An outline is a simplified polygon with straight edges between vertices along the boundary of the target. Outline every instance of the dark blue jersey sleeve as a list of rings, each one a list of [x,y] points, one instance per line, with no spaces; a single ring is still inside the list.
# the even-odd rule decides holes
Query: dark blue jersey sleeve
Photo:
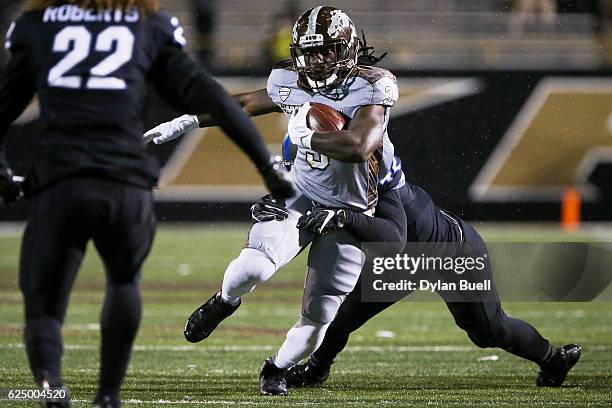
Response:
[[[6,37],[5,47],[10,53],[10,58],[7,67],[0,72],[0,150],[3,137],[7,129],[16,118],[21,114],[33,97],[35,92],[35,80],[31,70],[30,57],[30,51],[28,46],[27,31],[25,26],[24,17],[23,17],[12,23]]]
[[[381,191],[375,212],[375,217],[352,211],[347,211],[347,220],[345,225],[345,229],[350,232],[359,240],[363,242],[377,242],[398,243],[398,251],[402,249],[406,241],[407,227],[406,215],[403,208],[399,191],[395,190]]]

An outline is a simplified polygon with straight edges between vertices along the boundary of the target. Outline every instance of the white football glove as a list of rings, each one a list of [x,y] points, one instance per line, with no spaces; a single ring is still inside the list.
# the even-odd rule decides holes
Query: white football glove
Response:
[[[288,133],[292,143],[298,146],[310,149],[312,136],[315,132],[307,126],[307,116],[311,107],[310,103],[304,103],[297,111],[293,113],[289,120]]]
[[[161,144],[173,140],[190,131],[199,127],[198,117],[194,115],[184,115],[167,122],[162,123],[146,132],[143,136],[145,143],[148,143],[152,141],[156,144]]]

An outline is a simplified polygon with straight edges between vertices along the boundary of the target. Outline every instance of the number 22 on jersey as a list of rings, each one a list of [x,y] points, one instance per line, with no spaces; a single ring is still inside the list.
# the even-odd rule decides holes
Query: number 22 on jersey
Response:
[[[126,82],[122,79],[111,75],[132,58],[134,46],[134,35],[126,26],[110,26],[99,33],[95,39],[94,50],[98,52],[111,52],[115,43],[114,51],[96,65],[90,69],[90,75],[85,85],[85,89],[112,90],[119,90],[126,89]],[[51,50],[58,53],[67,52],[61,60],[49,70],[48,79],[48,86],[77,89],[83,87],[83,78],[79,76],[69,76],[65,74],[88,57],[91,51],[92,35],[84,26],[68,26],[59,31],[55,36]]]

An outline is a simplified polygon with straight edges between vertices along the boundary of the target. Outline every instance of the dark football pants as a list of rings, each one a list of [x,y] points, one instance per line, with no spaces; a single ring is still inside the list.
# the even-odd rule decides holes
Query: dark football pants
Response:
[[[104,263],[106,272],[106,293],[101,315],[102,346],[101,351],[100,393],[118,394],[129,360],[133,340],[137,331],[141,315],[139,280],[141,265],[149,252],[155,231],[155,220],[151,191],[127,185],[95,179],[75,178],[62,181],[37,194],[32,201],[28,223],[23,239],[20,266],[20,286],[24,297],[26,323],[24,336],[30,367],[38,384],[43,378],[60,383],[60,365],[62,353],[61,326],[64,320],[70,291],[84,255],[88,241],[92,240]]]
[[[503,310],[494,287],[494,295],[488,297],[486,302],[454,302],[446,301],[447,306],[458,326],[465,331],[474,344],[481,348],[498,347],[518,356],[540,364],[554,352],[552,347],[547,340],[540,335],[536,329],[526,322],[509,317]],[[335,318],[329,327],[321,345],[313,355],[313,363],[318,364],[329,364],[346,345],[350,334],[376,315],[392,305],[392,302],[361,302],[361,279],[353,291],[349,294],[341,306]],[[463,223],[466,245],[474,249],[481,255],[486,251],[486,247],[481,237],[470,225]],[[486,268],[476,274],[471,275],[473,280],[480,281],[492,278],[491,268],[487,257]],[[470,279],[467,275],[462,278]],[[443,300],[445,296],[441,293]]]

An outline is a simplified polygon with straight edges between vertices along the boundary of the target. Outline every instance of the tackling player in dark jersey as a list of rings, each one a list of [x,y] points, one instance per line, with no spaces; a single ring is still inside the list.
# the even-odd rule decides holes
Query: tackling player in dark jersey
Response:
[[[147,81],[152,82],[164,98],[178,110],[195,113],[208,112],[218,120],[222,128],[253,160],[271,191],[282,196],[292,195],[293,187],[275,168],[257,130],[232,98],[182,50],[184,44],[183,31],[175,17],[160,11],[153,0],[34,0],[24,14],[12,24],[6,38],[6,46],[11,55],[6,71],[0,78],[0,140],[8,127],[27,105],[34,95],[38,95],[44,129],[39,137],[26,185],[32,199],[30,215],[23,239],[20,268],[20,284],[25,304],[25,342],[30,366],[37,384],[42,387],[62,387],[60,372],[62,345],[60,332],[67,306],[68,296],[89,240],[93,241],[104,262],[107,279],[107,289],[101,316],[101,370],[95,405],[101,407],[119,407],[119,390],[125,374],[141,315],[141,305],[139,288],[140,270],[152,244],[155,222],[151,189],[158,180],[159,166],[142,141],[142,121]],[[0,162],[0,194],[6,202],[18,198],[19,191],[7,162]],[[69,401],[43,401],[43,406],[69,406]]]
[[[397,157],[392,172],[387,178],[388,182],[379,186],[379,200],[374,217],[348,210],[319,207],[301,219],[299,227],[321,234],[343,227],[362,242],[389,242],[407,238],[407,242],[425,242],[429,243],[456,242],[468,255],[475,253],[482,254],[488,252],[485,243],[473,227],[459,218],[436,206],[427,192],[420,187],[404,182],[400,161]],[[479,348],[498,347],[518,356],[534,362],[541,367],[535,384],[545,387],[558,387],[563,383],[567,374],[580,358],[581,347],[571,344],[556,349],[535,328],[526,322],[507,316],[494,289],[483,301],[457,301],[458,295],[439,292],[458,325]],[[346,298],[329,328],[322,343],[306,364],[294,366],[286,374],[288,386],[300,387],[322,383],[326,380],[335,357],[347,344],[350,334],[376,315],[391,306],[395,302],[361,302],[361,280]],[[491,266],[486,256],[485,269],[467,277],[479,282],[492,279]],[[258,217],[260,207],[255,204],[253,218]],[[407,226],[407,230],[402,231],[397,228]],[[268,207],[268,216],[274,211]]]

